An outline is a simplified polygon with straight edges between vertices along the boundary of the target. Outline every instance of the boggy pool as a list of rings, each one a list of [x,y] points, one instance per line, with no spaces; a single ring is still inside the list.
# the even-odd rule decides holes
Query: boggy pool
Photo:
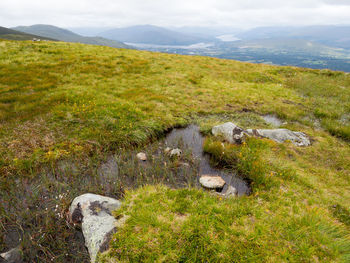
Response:
[[[185,151],[191,151],[193,158],[198,162],[198,178],[202,175],[219,175],[227,182],[222,192],[225,192],[228,186],[231,185],[237,189],[239,195],[245,195],[250,194],[250,188],[247,182],[241,178],[235,173],[231,173],[224,170],[213,167],[210,163],[210,156],[204,153],[203,149],[203,145],[204,139],[199,130],[199,127],[195,125],[190,125],[185,128],[175,128],[168,134],[164,140],[165,147],[175,148],[179,148]],[[198,186],[198,179],[197,184]]]

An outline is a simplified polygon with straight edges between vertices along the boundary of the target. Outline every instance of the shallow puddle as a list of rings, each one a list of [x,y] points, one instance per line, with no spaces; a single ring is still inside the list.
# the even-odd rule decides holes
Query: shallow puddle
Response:
[[[201,175],[221,176],[225,180],[226,184],[222,190],[224,194],[230,184],[237,189],[238,195],[249,195],[251,191],[248,182],[238,176],[237,174],[213,167],[210,163],[210,156],[203,152],[203,146],[204,138],[201,134],[197,125],[190,125],[185,128],[174,128],[162,139],[155,143],[149,145],[145,148],[126,152],[122,152],[118,154],[99,169],[99,171],[104,171],[99,176],[103,178],[108,172],[101,168],[107,166],[118,167],[119,173],[114,170],[114,179],[118,178],[119,183],[124,187],[129,188],[135,188],[147,184],[155,184],[159,183],[167,185],[172,188],[181,188],[190,186],[201,187],[199,183],[199,179]],[[174,149],[179,148],[182,152],[180,157],[171,158],[165,151],[167,147]],[[136,156],[139,151],[145,152],[148,161],[139,161]]]
[[[185,128],[174,129],[167,135],[164,141],[165,147],[175,148],[179,148],[184,151],[189,151],[192,153],[193,157],[199,165],[197,168],[197,179],[199,179],[200,175],[218,175],[222,177],[226,182],[223,192],[225,192],[228,186],[231,185],[237,189],[239,195],[244,195],[250,193],[250,189],[247,182],[235,174],[229,173],[223,170],[218,169],[211,166],[210,161],[210,157],[203,152],[203,145],[204,139],[199,130],[199,127],[195,125],[191,125]]]
[[[220,175],[226,182],[223,193],[230,184],[237,189],[239,195],[250,194],[250,189],[248,183],[233,173],[211,167],[209,156],[203,153],[203,143],[204,139],[197,126],[191,125],[185,128],[174,129],[161,139],[141,149],[126,151],[122,149],[112,155],[105,156],[103,162],[91,160],[90,164],[81,166],[73,160],[60,160],[55,167],[43,167],[34,178],[21,177],[17,179],[11,178],[7,184],[6,194],[0,192],[0,198],[4,198],[0,205],[7,217],[0,220],[0,253],[7,251],[23,242],[23,250],[26,259],[31,262],[90,262],[80,230],[73,231],[67,224],[65,213],[67,206],[73,198],[87,192],[99,194],[121,199],[126,189],[136,188],[148,184],[165,184],[172,188],[201,187],[198,181],[200,174]],[[182,155],[178,158],[172,158],[164,152],[166,147],[182,149]],[[147,156],[147,161],[143,162],[137,159],[136,154],[140,151],[144,151]]]

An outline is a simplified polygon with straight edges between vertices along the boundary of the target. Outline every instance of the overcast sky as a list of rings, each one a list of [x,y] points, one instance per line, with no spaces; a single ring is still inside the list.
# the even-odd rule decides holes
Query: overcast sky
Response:
[[[282,25],[350,24],[350,0],[0,0],[0,26],[10,27],[19,25],[48,24],[64,27],[82,27],[86,26],[107,27],[118,27],[141,24],[150,24],[162,26],[183,26],[187,25],[200,26],[220,25],[245,28],[259,26]]]

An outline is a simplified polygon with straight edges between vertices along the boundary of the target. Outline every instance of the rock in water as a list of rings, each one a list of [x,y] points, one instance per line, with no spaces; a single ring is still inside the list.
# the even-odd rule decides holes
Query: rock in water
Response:
[[[177,148],[176,149],[172,149],[170,152],[170,157],[176,157],[174,156],[179,157],[180,157],[182,153],[182,150]]]
[[[238,192],[236,188],[230,185],[224,194],[225,197],[229,197],[233,196],[231,197],[237,196]]]
[[[224,192],[215,192],[216,195],[222,197],[226,198],[235,197],[238,195],[238,192],[236,188],[230,185],[226,188],[228,189]]]
[[[212,128],[212,134],[215,136],[223,136],[226,141],[233,144],[241,144],[244,138],[245,134],[244,130],[233,123],[232,122],[228,122],[226,123],[221,125],[215,126]]]
[[[3,258],[5,263],[19,263],[23,262],[22,252],[20,248],[21,247],[17,247],[12,249],[7,252],[0,254],[0,258],[1,256]]]
[[[112,212],[121,206],[121,202],[115,199],[98,195],[87,193],[75,198],[72,203],[69,210],[70,217],[73,223],[81,223],[83,233],[85,240],[85,244],[89,251],[91,262],[94,263],[98,252],[102,252],[108,249],[108,247],[111,235],[116,231],[116,226],[117,220],[112,216]]]
[[[200,177],[199,181],[202,186],[209,189],[218,189],[223,188],[226,182],[219,176],[216,176],[204,175]]]
[[[307,146],[311,145],[310,139],[309,139],[307,135],[301,132],[297,132],[291,131],[287,129],[249,129],[247,130],[248,134],[260,137],[268,138],[275,141],[279,143],[282,143],[289,140],[290,141],[295,145],[298,146]]]
[[[148,160],[147,159],[147,157],[145,153],[141,152],[136,155],[136,156],[139,160],[144,161]]]
[[[170,147],[166,147],[164,151],[166,154],[169,154],[172,149]]]

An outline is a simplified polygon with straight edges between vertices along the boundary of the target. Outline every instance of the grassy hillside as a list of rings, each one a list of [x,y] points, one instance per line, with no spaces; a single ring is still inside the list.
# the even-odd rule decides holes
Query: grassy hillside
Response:
[[[52,38],[41,37],[37,35],[29,34],[14,30],[3,27],[0,27],[0,39],[15,40],[32,40],[33,38],[37,38],[47,40],[55,40]]]
[[[47,25],[37,24],[39,25],[25,26],[19,26],[12,29],[14,29],[23,32],[40,36],[45,37],[53,38],[61,41],[70,42],[75,42],[89,44],[105,46],[113,47],[118,48],[131,48],[131,47],[121,42],[113,40],[100,37],[85,37],[74,33],[68,30],[53,26]]]
[[[72,199],[79,194],[90,192],[120,197],[125,195],[124,206],[117,216],[130,215],[125,225],[112,239],[112,249],[104,257],[104,261],[143,262],[335,262],[349,262],[350,258],[350,123],[350,74],[339,72],[252,64],[211,58],[173,55],[60,42],[46,43],[0,41],[0,200],[0,252],[14,244],[8,236],[18,232],[27,261],[39,262],[89,262],[86,254],[73,229],[66,224],[65,212]],[[252,195],[240,198],[223,200],[206,192],[193,188],[174,190],[162,185],[151,186],[159,182],[155,176],[157,167],[144,174],[137,170],[135,161],[121,167],[120,174],[137,182],[133,188],[116,176],[110,182],[101,177],[98,168],[113,152],[119,164],[125,159],[124,152],[142,150],[145,144],[155,140],[171,127],[186,125],[194,121],[208,137],[204,146],[217,162],[228,169],[239,167],[240,174],[247,176],[252,180]],[[277,144],[267,140],[252,140],[243,146],[233,147],[209,136],[210,126],[227,121],[232,121],[244,127],[269,127],[259,116],[270,113],[286,122],[283,127],[307,133],[314,140],[311,147],[299,148],[290,143]]]

